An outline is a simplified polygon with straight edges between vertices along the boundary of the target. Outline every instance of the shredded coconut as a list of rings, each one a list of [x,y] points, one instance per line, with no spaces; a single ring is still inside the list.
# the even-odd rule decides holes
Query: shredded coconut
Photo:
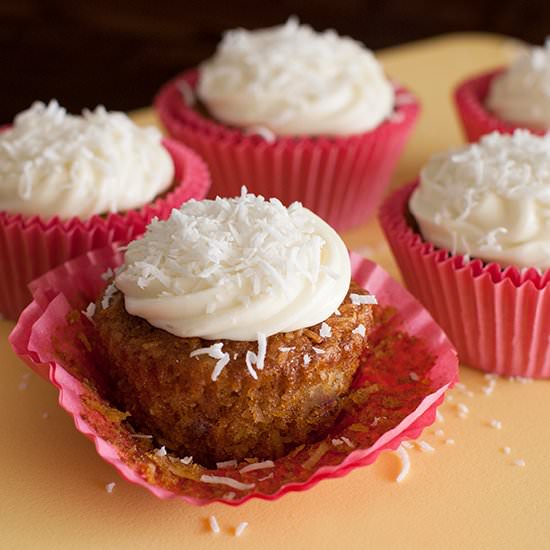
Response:
[[[274,477],[274,473],[272,472],[267,475],[258,479],[259,482],[265,481],[273,478]]]
[[[92,320],[96,310],[96,305],[94,302],[90,302],[86,308],[86,309],[81,312],[84,314],[91,322]]]
[[[216,343],[206,348],[200,348],[195,350],[190,353],[190,358],[201,355],[207,355],[212,358],[217,360],[216,364],[211,375],[211,380],[216,381],[227,364],[229,363],[230,359],[229,353],[222,351],[223,343]]]
[[[420,378],[419,377],[415,372],[411,371],[409,374],[410,379],[413,381],[419,381]]]
[[[193,457],[191,456],[187,456],[180,459],[180,462],[185,465],[189,465],[192,464],[193,460]]]
[[[321,325],[320,329],[319,334],[322,338],[327,338],[331,336],[332,334],[332,330],[330,326],[325,322],[324,321]]]
[[[200,481],[207,483],[225,485],[238,490],[247,490],[251,489],[255,487],[255,483],[243,483],[231,478],[222,476],[211,475],[207,475],[203,474],[200,479]]]
[[[510,455],[511,453],[511,447],[507,446],[506,446],[502,448],[502,452],[506,455]]]
[[[370,305],[374,305],[378,304],[377,300],[375,296],[371,294],[366,295],[350,293],[350,298],[353,305],[363,305],[367,304]]]
[[[490,426],[498,430],[502,429],[502,422],[498,420],[494,419],[492,419],[489,424],[490,424]]]
[[[320,354],[324,354],[325,352],[326,351],[322,349],[314,346],[312,346],[312,349],[315,353]]]
[[[352,334],[357,334],[363,337],[364,337],[366,333],[366,329],[364,325],[363,324],[359,324],[356,328],[352,330]]]
[[[311,356],[310,358],[309,354],[304,354],[303,359],[304,366],[308,366],[311,361]]]
[[[269,468],[273,468],[275,465],[273,461],[269,460],[264,461],[250,464],[240,469],[239,472],[244,474],[245,473],[257,470]]]
[[[240,523],[239,523],[235,530],[235,535],[236,537],[240,537],[248,526],[249,525],[248,522],[242,522]]]
[[[212,514],[209,518],[209,523],[211,531],[216,534],[220,533],[220,528],[217,520],[215,516]]]
[[[168,454],[167,453],[165,446],[163,446],[156,450],[155,451],[155,455],[159,457],[164,457]]]
[[[110,482],[105,485],[106,492],[110,494],[112,493],[116,485],[116,483],[114,482]]]
[[[410,459],[406,449],[403,442],[398,448],[395,453],[399,458],[401,462],[401,470],[395,481],[398,483],[400,483],[405,479],[409,473],[410,469]]]
[[[106,309],[109,307],[111,299],[117,291],[117,288],[113,282],[106,287],[101,303],[102,309]]]
[[[435,450],[435,448],[425,441],[418,441],[417,444],[419,448],[422,452],[434,452]]]
[[[284,353],[292,351],[296,348],[294,347],[280,347],[279,350],[280,351]]]

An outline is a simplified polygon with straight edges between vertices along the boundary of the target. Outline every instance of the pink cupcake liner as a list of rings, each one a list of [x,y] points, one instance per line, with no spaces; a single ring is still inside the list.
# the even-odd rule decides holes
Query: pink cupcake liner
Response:
[[[469,142],[477,142],[481,136],[496,131],[506,134],[512,134],[517,128],[524,128],[537,135],[544,135],[546,130],[532,128],[527,125],[519,125],[504,121],[487,109],[485,104],[493,79],[505,70],[501,68],[463,81],[457,87],[454,94],[455,106],[466,137]]]
[[[121,413],[111,408],[99,395],[93,383],[95,369],[93,351],[86,343],[93,326],[80,311],[100,294],[106,284],[101,277],[103,271],[120,265],[123,255],[113,246],[90,252],[51,271],[32,283],[33,301],[24,311],[9,338],[13,348],[37,373],[46,378],[58,388],[60,405],[73,417],[77,429],[93,441],[100,456],[113,465],[124,478],[144,487],[161,499],[178,498],[197,506],[218,501],[237,506],[252,498],[274,500],[289,492],[309,489],[323,479],[343,476],[354,468],[373,462],[381,451],[396,448],[405,438],[416,438],[424,428],[434,422],[437,407],[442,402],[444,393],[456,380],[458,367],[456,353],[446,337],[424,308],[379,266],[357,256],[352,256],[353,274],[355,280],[376,294],[379,301],[377,328],[369,336],[372,349],[354,383],[355,388],[377,383],[376,391],[370,393],[367,401],[342,415],[327,438],[317,443],[298,447],[286,456],[276,460],[272,468],[243,473],[236,469],[208,470],[199,466],[188,467],[185,474],[165,478],[159,473],[174,462],[169,458],[156,456],[152,449],[142,449],[143,439],[132,438],[128,429],[117,417]],[[199,480],[202,475],[224,476],[249,485],[242,490]],[[397,313],[391,304],[399,305]]]
[[[463,255],[453,254],[424,241],[421,236],[411,225],[408,212],[408,201],[418,182],[413,182],[392,194],[384,203],[380,212],[380,221],[407,287],[430,312],[457,348],[460,360],[466,365],[503,376],[518,376],[534,378],[550,378],[550,269],[541,274],[533,268],[520,270],[514,267],[503,268],[497,263],[484,264],[480,259],[468,260]]]
[[[165,139],[163,143],[173,159],[177,184],[172,191],[141,208],[123,213],[113,213],[103,216],[95,215],[85,221],[76,217],[63,221],[56,217],[46,220],[38,216],[27,216],[0,211],[0,265],[4,268],[0,283],[0,314],[9,319],[16,319],[25,306],[32,300],[27,286],[32,280],[56,266],[88,251],[115,242],[125,244],[142,234],[153,217],[164,219],[169,215],[173,207],[177,207],[191,198],[202,199],[206,195],[209,184],[209,175],[205,165],[194,152],[173,140]]]
[[[343,230],[364,222],[373,214],[379,203],[419,112],[419,105],[415,98],[403,88],[396,87],[396,112],[373,131],[346,137],[279,137],[273,142],[268,142],[258,135],[248,135],[237,129],[225,126],[207,118],[186,104],[178,87],[184,82],[193,89],[197,86],[198,72],[194,70],[183,73],[164,86],[155,99],[155,107],[162,122],[172,137],[181,141],[198,152],[208,164],[213,179],[209,197],[238,195],[243,184],[256,194],[278,198],[286,205],[298,200],[322,217],[336,229]]]

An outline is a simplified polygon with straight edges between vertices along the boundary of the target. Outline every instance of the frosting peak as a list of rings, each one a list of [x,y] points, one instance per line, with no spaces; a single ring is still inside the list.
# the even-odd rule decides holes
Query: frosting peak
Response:
[[[54,100],[47,105],[37,102],[15,117],[14,125],[0,133],[0,210],[28,215],[57,216],[64,219],[76,216],[86,218],[92,215],[141,207],[171,186],[174,174],[173,162],[161,142],[161,134],[154,128],[139,128],[123,113],[109,113],[101,106],[92,111],[85,110],[81,116],[70,115]]]
[[[410,208],[418,223],[425,239],[443,248],[506,265],[546,269],[550,267],[550,134],[540,138],[524,130],[516,130],[513,135],[494,133],[485,136],[477,143],[434,156],[421,171],[420,184],[411,197]]]
[[[375,127],[391,114],[394,102],[394,91],[373,54],[360,43],[349,38],[338,36],[332,29],[318,34],[311,27],[299,24],[295,18],[290,18],[285,25],[253,31],[239,29],[226,32],[215,56],[201,65],[198,95],[214,116],[224,123],[246,128],[266,128],[278,135],[346,135],[367,131]]]
[[[349,287],[351,273],[349,255],[343,242],[331,227],[299,203],[294,203],[287,209],[276,199],[266,199],[243,192],[239,198],[189,201],[178,210],[174,209],[168,220],[152,222],[143,238],[130,243],[125,255],[125,264],[116,278],[116,285],[124,293],[126,309],[131,314],[143,317],[151,324],[181,337],[201,337],[207,339],[257,340],[259,332],[267,337],[276,333],[296,330],[317,324],[330,316],[343,300]]]
[[[487,100],[487,107],[501,118],[510,122],[543,129],[550,128],[550,39],[547,39],[544,47],[532,47],[522,55],[506,70],[492,81]]]

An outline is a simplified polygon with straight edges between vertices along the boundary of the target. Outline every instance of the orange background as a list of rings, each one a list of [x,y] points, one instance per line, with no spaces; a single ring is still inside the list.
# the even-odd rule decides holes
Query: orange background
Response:
[[[550,548],[550,439],[547,428],[550,417],[550,382],[524,384],[498,379],[493,395],[487,397],[480,389],[487,383],[482,374],[462,366],[461,379],[467,388],[456,388],[440,410],[444,417],[420,437],[436,449],[431,453],[410,449],[411,473],[401,485],[393,481],[401,468],[394,453],[384,453],[374,465],[356,470],[344,478],[324,481],[309,491],[290,494],[275,502],[253,501],[235,509],[219,504],[200,509],[178,501],[159,501],[143,489],[125,482],[95,454],[92,444],[74,429],[71,419],[57,405],[57,391],[28,370],[12,353],[6,338],[14,324],[0,320],[0,507],[0,549],[139,549],[144,548],[181,549],[234,548],[247,549],[313,548],[320,549],[510,548],[535,549]],[[430,154],[463,141],[449,97],[451,89],[462,77],[508,62],[518,44],[494,35],[461,34],[441,37],[379,52],[388,73],[412,89],[422,100],[423,113],[394,179],[394,185],[412,179]],[[376,221],[343,236],[349,246],[383,265],[397,277],[396,269]],[[223,531],[216,536],[209,531],[208,515],[215,514]],[[243,520],[250,525],[240,538],[233,537],[233,530]],[[458,417],[456,405],[463,402],[471,411],[464,420]],[[139,122],[153,120],[147,109],[134,115]],[[112,495],[105,492],[106,483],[117,482]],[[490,426],[492,419],[503,422],[500,431]],[[525,459],[525,468],[513,465],[515,459]],[[504,445],[512,448],[509,457],[502,452]],[[444,439],[454,439],[455,445],[444,444]],[[440,428],[444,436],[434,434]]]

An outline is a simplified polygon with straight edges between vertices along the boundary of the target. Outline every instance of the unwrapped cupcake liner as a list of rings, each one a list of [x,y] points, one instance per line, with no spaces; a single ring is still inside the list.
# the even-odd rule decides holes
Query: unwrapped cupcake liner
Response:
[[[454,94],[455,106],[467,140],[472,143],[477,141],[484,135],[496,131],[506,134],[512,134],[517,128],[524,128],[537,135],[544,135],[547,130],[533,129],[526,125],[518,125],[503,120],[489,110],[485,105],[492,81],[504,70],[500,68],[468,79],[460,83],[457,87]]]
[[[203,199],[209,188],[209,176],[206,166],[195,153],[174,140],[165,139],[163,143],[173,159],[175,170],[175,185],[171,191],[139,209],[99,216],[95,215],[85,221],[76,217],[63,221],[56,217],[46,220],[38,216],[28,216],[0,211],[0,265],[4,267],[0,281],[0,314],[9,319],[16,319],[25,306],[32,300],[27,285],[35,278],[69,259],[77,257],[90,250],[115,242],[123,245],[141,235],[154,216],[163,219],[168,217],[172,209],[192,198]]]
[[[472,260],[459,254],[453,254],[424,241],[414,227],[408,211],[408,200],[418,183],[414,182],[393,193],[384,203],[380,212],[380,221],[407,287],[430,312],[457,348],[460,361],[466,365],[503,376],[515,376],[535,378],[550,378],[550,269],[542,274],[535,269],[503,268],[495,262],[486,264],[479,259]]]
[[[377,296],[375,329],[369,334],[370,348],[354,380],[353,391],[370,390],[368,396],[340,416],[329,435],[317,443],[299,446],[284,457],[252,467],[247,462],[212,470],[155,449],[154,441],[141,437],[135,437],[122,412],[115,409],[100,395],[103,382],[98,377],[97,359],[93,349],[93,325],[81,311],[101,294],[106,283],[102,274],[122,263],[122,254],[113,246],[90,252],[51,271],[32,283],[33,301],[22,314],[9,339],[16,353],[38,373],[58,387],[60,405],[73,417],[77,428],[94,442],[98,453],[128,480],[144,487],[159,498],[178,498],[198,506],[217,501],[236,506],[252,498],[274,500],[289,492],[309,489],[322,479],[340,477],[358,466],[372,463],[381,451],[397,448],[402,440],[416,437],[435,420],[436,409],[443,399],[444,393],[456,380],[458,364],[455,352],[447,338],[424,308],[379,266],[357,256],[352,257],[353,278]]]
[[[419,103],[409,92],[400,87],[396,87],[396,108],[392,116],[372,131],[347,137],[280,137],[271,142],[258,135],[251,135],[238,129],[225,126],[205,117],[186,103],[185,97],[196,88],[198,76],[197,71],[189,71],[177,77],[162,88],[155,100],[155,106],[160,118],[170,135],[197,151],[207,161],[212,177],[212,185],[209,196],[236,196],[244,184],[253,193],[280,199],[286,206],[296,200],[319,215],[338,230],[344,230],[367,220],[375,211],[389,182],[390,178],[419,112]],[[182,85],[187,93],[182,94]]]

